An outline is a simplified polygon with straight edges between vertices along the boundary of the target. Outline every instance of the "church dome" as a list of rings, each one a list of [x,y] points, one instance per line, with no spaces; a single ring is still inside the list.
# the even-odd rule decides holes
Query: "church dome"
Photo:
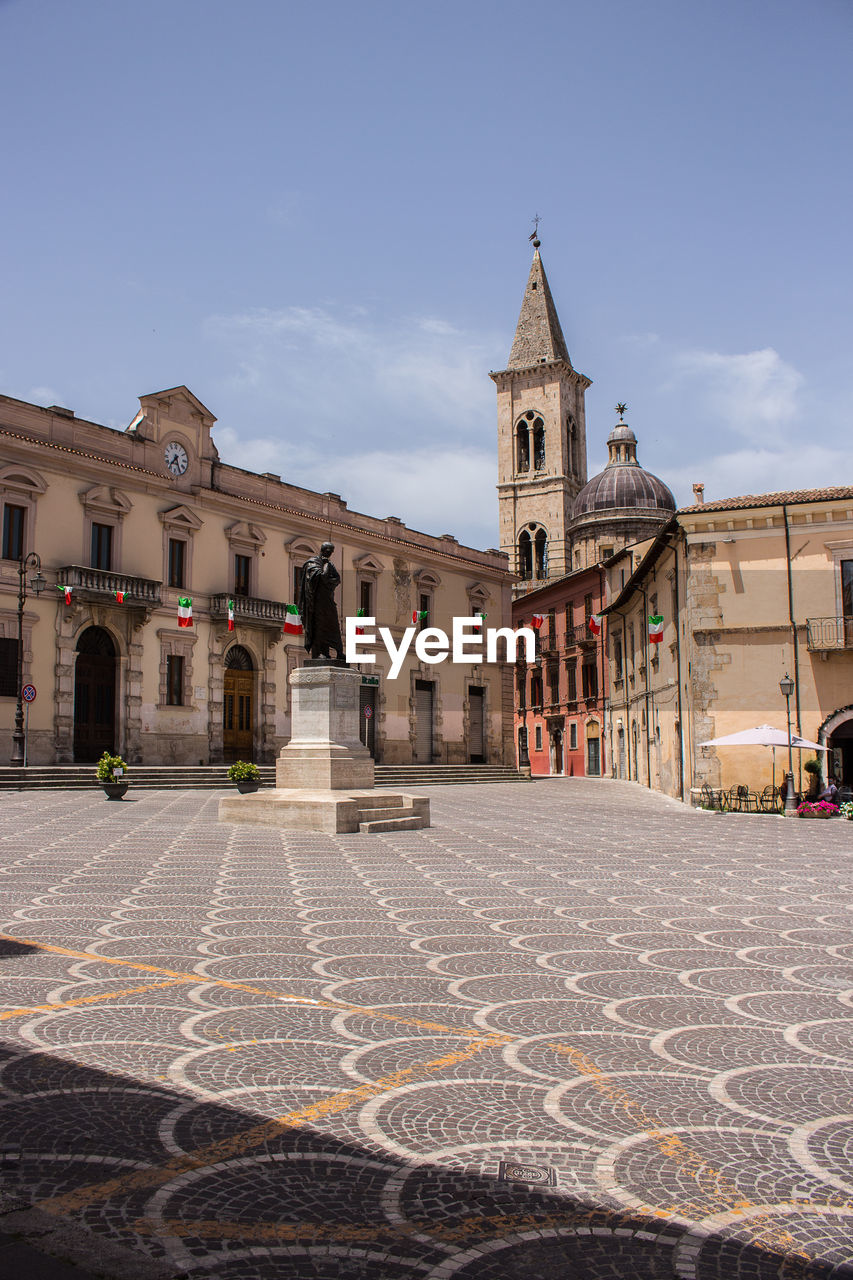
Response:
[[[593,513],[630,509],[652,512],[671,513],[676,510],[676,502],[669,488],[657,477],[640,466],[636,456],[637,437],[628,425],[620,421],[607,438],[609,459],[604,471],[591,479],[579,492],[573,503],[572,521]]]

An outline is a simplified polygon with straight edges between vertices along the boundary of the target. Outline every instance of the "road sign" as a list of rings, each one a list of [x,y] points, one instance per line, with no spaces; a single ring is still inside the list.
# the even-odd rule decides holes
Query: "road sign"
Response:
[[[26,684],[22,690],[22,698],[27,703],[31,703],[36,699],[37,693],[35,686],[31,684]]]
[[[370,719],[373,714],[373,708],[369,705],[364,706],[364,715],[366,719]]]

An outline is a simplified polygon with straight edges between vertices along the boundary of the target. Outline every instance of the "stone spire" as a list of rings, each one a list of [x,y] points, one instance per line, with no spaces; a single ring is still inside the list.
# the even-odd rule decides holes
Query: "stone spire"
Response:
[[[563,361],[571,367],[570,359],[539,251],[539,240],[534,239],[534,255],[507,368],[509,370],[527,368],[544,363]]]

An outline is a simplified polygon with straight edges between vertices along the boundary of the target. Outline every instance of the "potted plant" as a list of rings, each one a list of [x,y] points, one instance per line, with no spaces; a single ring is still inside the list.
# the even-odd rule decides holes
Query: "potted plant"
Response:
[[[120,800],[127,791],[129,783],[125,777],[128,767],[125,761],[118,755],[112,755],[106,750],[97,763],[97,778],[104,790],[108,800]]]
[[[821,763],[819,759],[815,758],[806,761],[803,767],[809,776],[808,791],[809,798],[813,798],[817,796],[821,789]]]
[[[261,778],[260,771],[254,763],[242,761],[237,761],[228,768],[228,778],[236,783],[238,791],[242,794],[254,792],[258,790]]]
[[[825,819],[838,816],[840,811],[838,806],[828,801],[814,801],[804,800],[797,808],[797,815],[802,818],[810,818]]]
[[[849,820],[853,821],[853,801],[848,801],[841,804],[839,810],[841,816]]]

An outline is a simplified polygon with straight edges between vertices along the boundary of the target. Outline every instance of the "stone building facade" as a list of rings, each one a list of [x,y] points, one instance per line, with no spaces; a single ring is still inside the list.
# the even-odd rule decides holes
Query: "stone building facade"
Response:
[[[837,487],[725,499],[681,508],[654,539],[623,552],[607,565],[609,603],[604,610],[610,693],[608,732],[612,773],[697,803],[704,785],[727,790],[738,784],[759,792],[773,782],[773,760],[767,747],[703,747],[708,740],[765,724],[786,730],[786,704],[778,682],[788,674],[794,683],[791,711],[793,731],[830,748],[823,769],[853,788],[853,487]],[[649,644],[648,615],[664,616],[662,643]],[[801,791],[801,766],[808,753],[794,752],[795,779]],[[775,781],[787,768],[784,752],[777,752]]]
[[[600,774],[605,767],[604,709],[607,695],[607,670],[600,643],[588,628],[587,619],[603,605],[603,562],[622,547],[655,533],[675,510],[675,500],[665,484],[638,465],[635,433],[621,420],[608,439],[609,462],[601,474],[588,480],[585,393],[592,381],[573,368],[541,258],[539,241],[534,239],[534,255],[507,368],[491,374],[497,389],[500,543],[515,571],[513,625],[518,626],[537,612],[546,617],[535,665],[518,669],[516,684],[516,745],[519,762],[529,759],[533,774]]]
[[[408,529],[400,520],[350,513],[345,500],[222,463],[213,440],[214,416],[186,387],[179,387],[141,397],[139,411],[125,432],[76,418],[72,411],[0,397],[0,501],[4,531],[0,572],[0,747],[8,761],[16,698],[19,558],[37,552],[48,587],[37,597],[29,587],[23,615],[23,673],[38,691],[29,713],[29,762],[60,763],[93,759],[109,748],[134,763],[205,763],[240,758],[271,762],[289,735],[288,674],[305,659],[302,637],[283,634],[285,607],[296,600],[300,566],[328,539],[343,581],[337,595],[342,619],[362,608],[398,640],[416,611],[449,632],[453,617],[486,612],[491,626],[509,623],[511,583],[504,554],[461,546],[452,536],[434,537]],[[398,678],[389,679],[390,660],[380,646],[376,666],[361,665],[365,739],[378,760],[393,763],[513,762],[512,673],[506,664],[426,664],[409,655]],[[192,627],[178,626],[178,601],[192,598]],[[229,601],[233,601],[233,630],[229,628]]]

